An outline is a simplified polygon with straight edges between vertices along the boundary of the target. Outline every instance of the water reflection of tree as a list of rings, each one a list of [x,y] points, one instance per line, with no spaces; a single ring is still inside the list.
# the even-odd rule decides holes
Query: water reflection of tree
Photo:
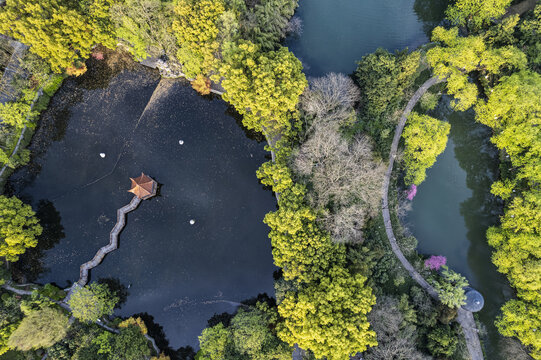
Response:
[[[486,231],[489,227],[497,223],[501,208],[501,202],[489,192],[491,185],[495,180],[498,173],[498,151],[490,142],[491,130],[475,121],[473,111],[464,113],[451,113],[448,117],[451,127],[450,137],[455,145],[455,156],[460,166],[466,173],[466,185],[472,192],[471,197],[460,204],[460,212],[465,222],[470,246],[468,252],[468,264],[477,279],[469,279],[477,282],[477,287],[485,297],[485,308],[480,314],[482,320],[487,327],[491,340],[487,348],[493,348],[499,337],[497,331],[493,325],[493,321],[504,301],[504,295],[507,291],[506,282],[502,275],[498,273],[491,261],[492,250],[486,240]],[[496,358],[497,354],[490,354],[492,358]]]
[[[414,6],[414,10],[419,20],[423,22],[423,29],[427,36],[430,37],[433,28],[441,23],[445,17],[445,11],[448,6],[451,2],[450,0],[415,0]]]
[[[53,203],[47,200],[40,200],[37,206],[36,214],[43,229],[43,233],[39,236],[37,247],[28,249],[25,254],[21,256],[19,261],[13,264],[13,271],[14,279],[20,281],[34,281],[48,270],[43,264],[42,259],[44,255],[44,251],[48,250],[54,247],[59,241],[65,237],[63,226],[61,224],[61,216],[54,206]]]

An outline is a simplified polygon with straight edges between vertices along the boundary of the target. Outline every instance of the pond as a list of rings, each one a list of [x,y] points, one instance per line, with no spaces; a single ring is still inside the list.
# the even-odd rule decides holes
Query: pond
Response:
[[[129,177],[137,177],[143,171],[160,183],[159,196],[142,202],[137,210],[128,214],[127,226],[120,236],[120,248],[108,255],[100,266],[91,272],[91,279],[116,278],[129,289],[126,303],[116,313],[124,316],[146,312],[163,328],[172,347],[197,346],[197,338],[213,314],[234,311],[238,302],[265,292],[273,297],[273,264],[267,226],[262,221],[265,214],[276,207],[275,197],[258,183],[255,171],[268,158],[263,144],[248,138],[225,102],[218,98],[201,97],[184,81],[160,80],[157,73],[138,66],[119,73],[101,88],[87,87],[86,80],[68,80],[54,98],[50,108],[44,114],[32,144],[32,152],[36,155],[29,166],[19,171],[11,178],[10,186],[18,196],[34,205],[46,229],[37,255],[43,255],[41,265],[26,258],[26,266],[35,271],[39,283],[53,282],[63,287],[78,279],[79,266],[92,258],[97,250],[109,242],[109,233],[116,221],[116,210],[131,201]]]
[[[373,52],[379,47],[392,51],[407,48],[413,49],[422,44],[427,42],[429,31],[443,19],[443,13],[450,0],[301,0],[296,15],[301,18],[303,25],[302,35],[288,38],[285,45],[303,62],[305,73],[309,76],[321,76],[329,72],[352,73],[356,67],[356,62],[363,56]]]
[[[491,130],[483,125],[475,122],[473,111],[463,112],[455,112],[449,107],[449,98],[444,98],[432,116],[450,122],[451,128],[446,149],[438,158],[434,166],[427,171],[427,178],[419,187],[406,223],[419,242],[418,251],[428,255],[445,255],[450,267],[466,276],[471,285],[484,295],[485,305],[478,315],[488,331],[488,340],[485,345],[490,359],[498,359],[498,343],[501,338],[493,324],[502,304],[513,294],[505,277],[497,271],[495,266],[491,261],[492,248],[486,242],[486,231],[488,227],[497,224],[501,209],[501,203],[490,192],[490,187],[497,177],[498,171],[498,151],[490,142]]]

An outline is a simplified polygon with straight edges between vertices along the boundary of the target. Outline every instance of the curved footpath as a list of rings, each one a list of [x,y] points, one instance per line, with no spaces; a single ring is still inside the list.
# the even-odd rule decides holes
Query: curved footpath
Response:
[[[408,116],[423,94],[433,85],[446,81],[445,79],[439,79],[436,75],[428,80],[417,90],[409,101],[396,127],[389,158],[389,164],[385,176],[383,185],[382,206],[382,212],[386,233],[390,243],[392,250],[403,266],[414,280],[435,299],[439,301],[438,295],[436,291],[416,270],[406,258],[402,252],[398,244],[393,231],[390,216],[388,201],[388,194],[391,176],[395,159],[397,155],[397,151],[400,139]],[[475,322],[472,313],[459,307],[458,312],[457,321],[462,327],[468,350],[472,360],[483,360],[483,353],[481,347]]]

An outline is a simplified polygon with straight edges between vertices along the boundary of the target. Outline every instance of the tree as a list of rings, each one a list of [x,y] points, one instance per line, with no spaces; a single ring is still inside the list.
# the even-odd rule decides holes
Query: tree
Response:
[[[36,216],[30,205],[26,205],[16,197],[9,198],[4,196],[0,196],[0,256],[4,256],[7,260],[15,262],[19,259],[19,255],[23,254],[28,248],[37,246],[37,237],[42,233],[42,229]]]
[[[391,114],[395,112],[404,97],[404,91],[412,84],[420,62],[420,53],[416,51],[409,54],[407,50],[392,54],[385,50],[380,48],[373,53],[365,56],[358,63],[355,75],[361,91],[361,127],[375,140],[378,152],[387,155],[392,139],[392,132],[396,124],[393,120]]]
[[[113,360],[138,360],[147,359],[152,353],[149,343],[142,332],[140,327],[136,325],[130,325],[120,329],[120,333],[113,336],[113,340],[111,358]]]
[[[84,287],[79,287],[73,291],[68,303],[72,311],[73,316],[82,321],[87,322],[94,322],[103,316],[112,314],[115,306],[118,301],[118,297],[111,293],[109,287],[105,284],[93,283]]]
[[[336,266],[329,270],[328,276],[324,277],[318,282],[312,282],[302,287],[297,293],[288,292],[285,298],[278,306],[278,311],[284,321],[279,327],[278,334],[281,339],[291,345],[298,344],[301,348],[311,350],[317,358],[325,357],[329,360],[343,360],[359,352],[364,352],[368,347],[377,345],[375,332],[369,329],[370,325],[367,319],[367,314],[375,303],[375,297],[370,288],[365,285],[366,278],[360,275],[351,275],[344,268]]]
[[[202,334],[199,338],[200,350],[198,353],[198,359],[205,360],[211,360],[226,359],[226,354],[228,354],[228,348],[232,346],[229,330],[224,327],[220,322],[218,325],[203,330]]]
[[[437,327],[428,334],[427,339],[428,337],[427,347],[431,354],[437,357],[445,357],[447,358],[451,356],[455,353],[457,349],[458,341],[457,335],[451,326],[447,325],[442,325]]]
[[[517,337],[523,344],[531,349],[531,356],[536,360],[541,359],[541,335],[538,330],[541,326],[541,306],[515,299],[507,302],[502,308],[502,315],[496,320],[496,325],[502,335],[510,337]]]
[[[434,282],[434,287],[438,294],[441,303],[451,308],[456,308],[460,307],[466,303],[466,297],[464,288],[468,286],[468,282],[465,277],[451,270],[446,265],[442,266],[441,277],[439,280]]]
[[[110,5],[109,0],[93,0],[86,2],[72,2],[57,0],[7,0],[0,13],[0,31],[30,46],[29,50],[50,62],[52,71],[59,72],[68,68],[80,68],[88,57],[94,45],[99,43],[111,48],[115,48],[115,42],[112,36],[113,31],[108,12]]]
[[[466,26],[472,30],[478,30],[483,26],[488,24],[492,19],[496,19],[504,15],[512,0],[457,0],[454,4],[449,7],[446,12],[447,17],[456,25],[461,26]]]
[[[51,346],[66,336],[69,325],[69,319],[62,310],[50,307],[45,307],[41,309],[32,311],[25,317],[17,328],[10,336],[8,342],[10,347],[23,351],[40,348],[46,348]]]
[[[150,56],[153,57],[159,56],[165,53],[169,56],[175,56],[177,50],[174,37],[170,31],[172,23],[171,19],[168,15],[172,10],[168,4],[159,0],[124,0],[113,3],[110,11],[112,20],[115,25],[115,32],[117,37],[121,39],[136,58],[143,59]]]
[[[211,93],[211,84],[210,79],[207,78],[200,74],[196,76],[196,77],[192,82],[191,84],[193,89],[195,90],[202,95],[207,95]]]
[[[307,84],[300,61],[286,48],[281,46],[279,50],[262,53],[257,45],[249,42],[242,41],[224,53],[224,61],[218,73],[223,77],[222,85],[226,91],[222,98],[234,106],[243,117],[243,123],[247,128],[273,135],[278,134],[287,135],[291,129],[290,119],[294,116],[299,97],[304,90]]]
[[[408,117],[407,124],[401,136],[405,139],[404,161],[406,169],[405,181],[406,185],[414,184],[418,185],[426,178],[426,169],[430,168],[436,161],[438,155],[442,153],[445,149],[450,128],[449,124],[426,115],[420,115],[414,112]]]
[[[217,54],[221,45],[218,40],[219,31],[218,24],[220,17],[225,10],[223,0],[179,0],[174,8],[174,17],[172,28],[177,39],[177,42],[180,48],[177,53],[178,60],[182,63],[185,74],[189,78],[194,78],[198,75],[207,75],[217,67],[218,63]]]
[[[527,63],[526,55],[514,46],[508,46],[497,48],[488,48],[482,36],[458,37],[458,28],[445,29],[437,26],[432,33],[432,41],[439,42],[441,46],[437,46],[427,51],[427,60],[432,67],[435,75],[447,79],[447,92],[456,98],[451,102],[454,109],[463,111],[468,109],[476,102],[478,94],[477,86],[469,81],[468,74],[474,71],[479,71],[480,75],[488,77],[497,75],[507,69],[523,69]]]
[[[368,318],[374,329],[377,335],[378,346],[368,349],[364,356],[366,360],[397,360],[401,359],[416,360],[426,360],[427,358],[415,348],[415,341],[417,336],[415,326],[406,320],[404,315],[400,309],[398,300],[385,296],[377,298],[377,303],[369,314]]]
[[[14,127],[18,131],[22,130],[25,126],[30,125],[28,126],[33,127],[32,119],[38,114],[31,109],[31,105],[23,101],[18,101],[16,102],[7,102],[0,105],[0,118],[2,119],[2,123]]]
[[[250,359],[257,360],[287,360],[291,359],[291,348],[278,339],[275,333],[272,332],[270,326],[270,320],[268,315],[258,309],[254,309],[247,311],[241,308],[231,321],[230,329],[232,334],[231,336],[236,352]]]

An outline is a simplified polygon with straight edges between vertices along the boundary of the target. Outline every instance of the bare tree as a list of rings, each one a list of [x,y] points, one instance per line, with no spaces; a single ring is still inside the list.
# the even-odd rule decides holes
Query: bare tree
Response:
[[[301,104],[304,111],[308,114],[320,117],[329,116],[331,112],[336,111],[340,112],[349,111],[352,107],[360,98],[360,91],[355,85],[352,79],[341,73],[330,73],[323,77],[310,80],[309,88],[305,92],[301,100]]]
[[[299,36],[302,34],[303,30],[303,23],[301,18],[297,16],[293,16],[289,21],[286,28],[286,33],[292,35]]]
[[[378,346],[370,349],[364,354],[366,360],[427,360],[431,358],[418,351],[415,347],[416,332],[414,327],[406,323],[403,315],[399,309],[399,304],[398,300],[387,296],[381,296],[378,300],[368,317],[371,324],[377,335]]]
[[[366,137],[357,137],[350,141],[342,137],[337,127],[322,121],[315,121],[313,127],[311,135],[294,155],[293,165],[297,173],[308,178],[313,188],[310,200],[314,206],[325,210],[323,220],[326,227],[336,241],[343,242],[362,241],[361,230],[366,220],[377,213],[381,196],[382,182],[385,169],[384,165],[373,157],[371,140]]]

